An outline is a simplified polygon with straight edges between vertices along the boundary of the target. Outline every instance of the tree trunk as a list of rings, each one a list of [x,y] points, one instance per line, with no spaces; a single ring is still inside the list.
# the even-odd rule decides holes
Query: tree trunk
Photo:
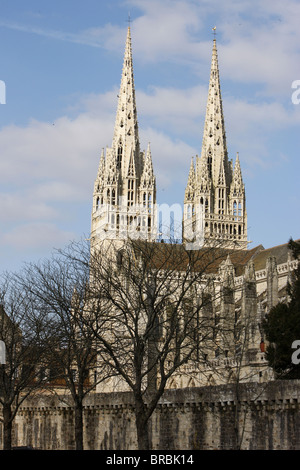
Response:
[[[138,445],[138,450],[150,450],[150,444],[148,426],[148,420],[145,414],[145,406],[143,402],[142,398],[135,398],[135,410],[136,426]]]
[[[4,405],[3,408],[3,429],[4,433],[3,446],[3,450],[11,450],[12,444],[12,414],[11,405]]]
[[[76,402],[75,405],[75,444],[76,450],[83,450],[83,407],[81,402]]]

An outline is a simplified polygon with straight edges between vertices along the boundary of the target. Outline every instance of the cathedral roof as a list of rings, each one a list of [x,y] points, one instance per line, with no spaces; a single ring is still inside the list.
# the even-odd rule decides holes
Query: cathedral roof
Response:
[[[197,268],[207,274],[217,274],[221,266],[225,263],[231,262],[234,268],[235,276],[240,276],[244,274],[246,265],[253,260],[255,272],[265,268],[267,259],[271,256],[276,257],[277,264],[281,264],[287,261],[290,251],[288,247],[288,243],[270,248],[266,249],[261,245],[248,250],[225,249],[221,248],[204,247],[198,250],[194,250],[194,254],[190,251],[186,251],[184,245],[175,243],[154,242],[150,244],[151,248],[150,252],[154,255],[152,260],[156,268],[175,270],[186,269],[191,259],[193,259]],[[144,242],[140,241],[139,247],[138,252]]]
[[[289,255],[292,260],[292,253],[288,246],[288,243],[287,243],[261,250],[255,257],[254,255],[253,261],[255,266],[255,270],[258,271],[265,268],[266,264],[268,258],[273,257],[276,259],[276,264],[282,264],[288,261]],[[299,242],[300,240],[295,240]]]

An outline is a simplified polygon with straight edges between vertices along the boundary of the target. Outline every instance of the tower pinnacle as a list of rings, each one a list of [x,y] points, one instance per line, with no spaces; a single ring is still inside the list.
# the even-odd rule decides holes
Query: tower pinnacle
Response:
[[[120,87],[118,98],[116,116],[111,148],[106,147],[106,155],[102,154],[94,187],[92,217],[92,240],[98,238],[102,239],[106,238],[118,240],[128,237],[142,237],[146,239],[156,239],[156,222],[154,213],[156,200],[156,191],[150,146],[148,146],[147,153],[140,151],[134,79],[130,25],[128,25]]]
[[[209,84],[201,153],[201,157],[196,157],[195,186],[193,202],[186,195],[192,193],[187,189],[191,187],[189,175],[184,202],[185,206],[193,204],[192,218],[204,220],[202,225],[204,234],[194,234],[196,238],[204,239],[204,244],[212,246],[218,246],[242,249],[247,249],[247,219],[245,205],[245,192],[241,172],[239,159],[237,156],[234,172],[228,156],[219,71],[217,44],[215,36],[215,28],[213,28],[214,34]],[[188,211],[185,210],[183,224],[183,240],[187,239],[184,228],[192,225],[188,219]]]

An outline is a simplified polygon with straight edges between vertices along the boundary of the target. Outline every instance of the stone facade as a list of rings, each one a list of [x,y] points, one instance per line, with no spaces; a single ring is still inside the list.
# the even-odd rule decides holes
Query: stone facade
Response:
[[[170,390],[165,393],[159,403],[150,423],[152,446],[152,450],[226,450],[235,448],[236,399],[235,386],[226,385],[222,386]],[[239,384],[239,431],[243,435],[241,450],[300,450],[300,381],[275,381],[264,385],[251,383]],[[92,394],[86,399],[84,409],[84,449],[89,450],[137,450],[137,443],[132,395],[127,392],[111,394]],[[58,398],[42,396],[28,399],[21,408],[14,423],[14,445],[24,445],[45,450],[74,450],[74,435],[72,406],[68,404],[68,397],[64,400]]]

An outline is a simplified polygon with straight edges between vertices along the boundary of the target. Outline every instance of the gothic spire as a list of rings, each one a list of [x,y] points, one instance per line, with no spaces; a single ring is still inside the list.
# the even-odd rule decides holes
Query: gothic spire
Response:
[[[220,167],[222,166],[221,162],[223,160],[226,179],[229,177],[229,167],[227,153],[227,149],[225,129],[220,84],[218,60],[217,48],[216,43],[216,39],[213,39],[213,45],[211,67],[205,120],[201,158],[207,162],[209,173],[215,186],[217,187]]]
[[[193,158],[192,157],[189,173],[188,180],[185,192],[185,202],[194,202],[195,190],[195,171]]]
[[[156,207],[156,190],[150,146],[146,154],[140,151],[134,80],[130,26],[128,26],[120,87],[118,97],[116,117],[111,148],[106,147],[106,154],[102,153],[94,187],[92,213],[91,239],[97,244],[97,239],[106,239],[123,240],[128,236],[138,236],[148,240],[155,240],[157,235],[155,205]],[[140,211],[140,204],[145,208],[145,214]]]
[[[135,157],[134,159],[138,167],[137,170],[140,170],[139,160],[140,156],[137,117],[133,66],[130,25],[128,28],[120,87],[114,132],[112,146],[118,161],[118,166],[121,171],[122,176],[126,176],[126,172],[128,168],[128,163],[131,156],[131,150],[133,150]],[[126,161],[127,165],[122,163]]]
[[[195,183],[195,220],[203,219],[202,233],[197,234],[197,241],[203,242],[208,246],[215,246],[219,245],[236,249],[247,249],[247,216],[245,202],[245,193],[238,156],[233,172],[232,163],[228,158],[225,128],[220,83],[216,40],[214,37],[213,44],[208,94],[202,144],[201,156],[196,158]],[[189,224],[189,215],[188,210],[184,213],[183,224],[183,239],[190,239],[188,232]],[[191,185],[191,169],[190,171],[185,196],[185,203],[190,202],[187,198]]]
[[[148,145],[144,162],[143,172],[142,173],[140,187],[142,189],[150,188],[154,188],[155,186],[155,178],[153,168],[152,158],[150,146],[149,142]]]

